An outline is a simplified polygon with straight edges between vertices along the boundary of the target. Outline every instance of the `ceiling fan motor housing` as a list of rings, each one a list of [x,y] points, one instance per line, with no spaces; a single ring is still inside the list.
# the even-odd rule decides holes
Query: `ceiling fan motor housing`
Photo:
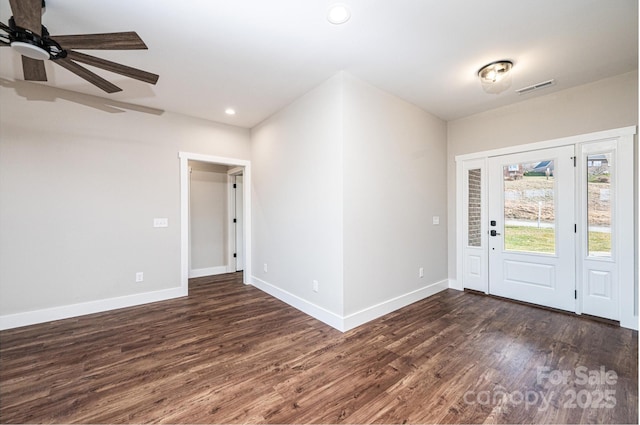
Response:
[[[27,29],[17,26],[12,16],[9,21],[10,31],[9,36],[11,47],[19,53],[34,59],[42,60],[51,59],[53,60],[66,57],[66,51],[56,42],[49,37],[49,32],[45,26],[41,26],[41,36],[38,35]]]

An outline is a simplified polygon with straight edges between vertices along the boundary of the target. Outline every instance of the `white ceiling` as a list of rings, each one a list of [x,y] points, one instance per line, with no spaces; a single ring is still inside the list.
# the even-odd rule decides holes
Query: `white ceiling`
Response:
[[[52,35],[136,30],[148,46],[148,51],[89,51],[85,52],[161,75],[156,87],[103,71],[96,72],[123,88],[124,92],[108,95],[48,60],[49,84],[65,89],[245,127],[255,125],[342,69],[443,119],[449,120],[638,69],[638,0],[337,0],[349,6],[352,16],[346,24],[337,27],[325,20],[330,0],[47,0],[47,9],[42,21]],[[512,59],[514,63],[512,88],[498,95],[484,94],[475,73],[482,65],[498,59]],[[22,79],[20,58],[9,48],[0,48],[0,78]],[[557,85],[526,95],[518,95],[513,90],[553,78]],[[0,20],[6,23],[11,14],[8,0],[0,0]],[[238,110],[233,118],[223,113],[228,106]]]

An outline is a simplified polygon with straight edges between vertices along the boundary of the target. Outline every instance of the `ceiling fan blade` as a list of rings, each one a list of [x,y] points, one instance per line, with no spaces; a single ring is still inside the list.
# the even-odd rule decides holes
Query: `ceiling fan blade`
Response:
[[[17,26],[27,29],[36,34],[41,36],[42,26],[41,22],[42,12],[42,0],[10,0],[10,4],[15,22]]]
[[[145,82],[152,84],[156,84],[159,76],[148,72],[100,58],[78,52],[73,51],[67,51],[67,57],[75,61],[90,65],[112,72]]]
[[[61,58],[54,61],[52,61],[84,79],[97,87],[108,93],[112,93],[121,91],[123,90],[103,78],[83,67],[73,62],[67,58]]]
[[[22,55],[22,60],[24,79],[28,81],[47,81],[47,79],[44,61],[40,60],[33,59]]]
[[[120,32],[116,33],[89,34],[73,35],[69,35],[51,36],[52,39],[59,43],[62,48],[66,50],[73,49],[87,49],[110,50],[130,50],[147,49],[146,45],[136,32]]]

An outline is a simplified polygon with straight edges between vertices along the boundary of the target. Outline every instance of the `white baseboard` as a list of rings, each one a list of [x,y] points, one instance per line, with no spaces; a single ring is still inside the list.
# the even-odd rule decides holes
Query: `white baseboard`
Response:
[[[207,276],[217,275],[227,273],[229,272],[229,267],[225,265],[226,266],[211,267],[207,268],[195,269],[190,270],[188,277],[191,278],[197,278]]]
[[[435,294],[449,287],[449,280],[444,280],[440,281],[411,292],[383,302],[346,316],[338,315],[297,296],[279,288],[254,276],[251,275],[250,284],[274,297],[299,310],[332,327],[342,332],[345,332],[377,318]]]
[[[343,331],[343,318],[339,315],[314,304],[291,293],[275,286],[252,275],[248,283],[274,297],[299,310],[338,330]]]
[[[462,283],[461,281],[459,282],[455,279],[448,279],[448,287],[451,289],[453,289],[461,291],[465,288],[462,287]]]
[[[346,316],[334,313],[260,279],[250,275],[248,283],[293,307],[340,331],[345,332],[367,322],[435,294],[451,286],[447,279],[383,302]],[[0,330],[9,329],[96,313],[176,298],[188,295],[184,288],[179,287],[170,289],[69,305],[33,311],[4,315],[0,316]]]
[[[4,330],[75,317],[112,310],[182,297],[188,295],[184,288],[178,287],[168,289],[125,296],[50,308],[26,312],[4,315],[0,316],[0,330]]]
[[[449,288],[449,281],[445,279],[410,292],[348,315],[343,318],[343,325],[344,331],[347,331],[375,319],[433,295],[439,292]]]

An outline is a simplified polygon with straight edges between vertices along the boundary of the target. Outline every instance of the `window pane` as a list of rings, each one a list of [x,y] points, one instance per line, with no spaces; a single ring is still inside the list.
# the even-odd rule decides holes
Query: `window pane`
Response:
[[[611,257],[611,220],[612,214],[610,185],[611,173],[611,153],[589,155],[587,159],[587,201],[588,237],[588,256]]]
[[[555,245],[554,160],[545,160],[540,162],[505,165],[503,170],[504,182],[504,236],[505,250],[534,252],[551,254],[555,253]]]
[[[481,247],[481,169],[473,169],[468,171],[468,246],[475,247]]]

